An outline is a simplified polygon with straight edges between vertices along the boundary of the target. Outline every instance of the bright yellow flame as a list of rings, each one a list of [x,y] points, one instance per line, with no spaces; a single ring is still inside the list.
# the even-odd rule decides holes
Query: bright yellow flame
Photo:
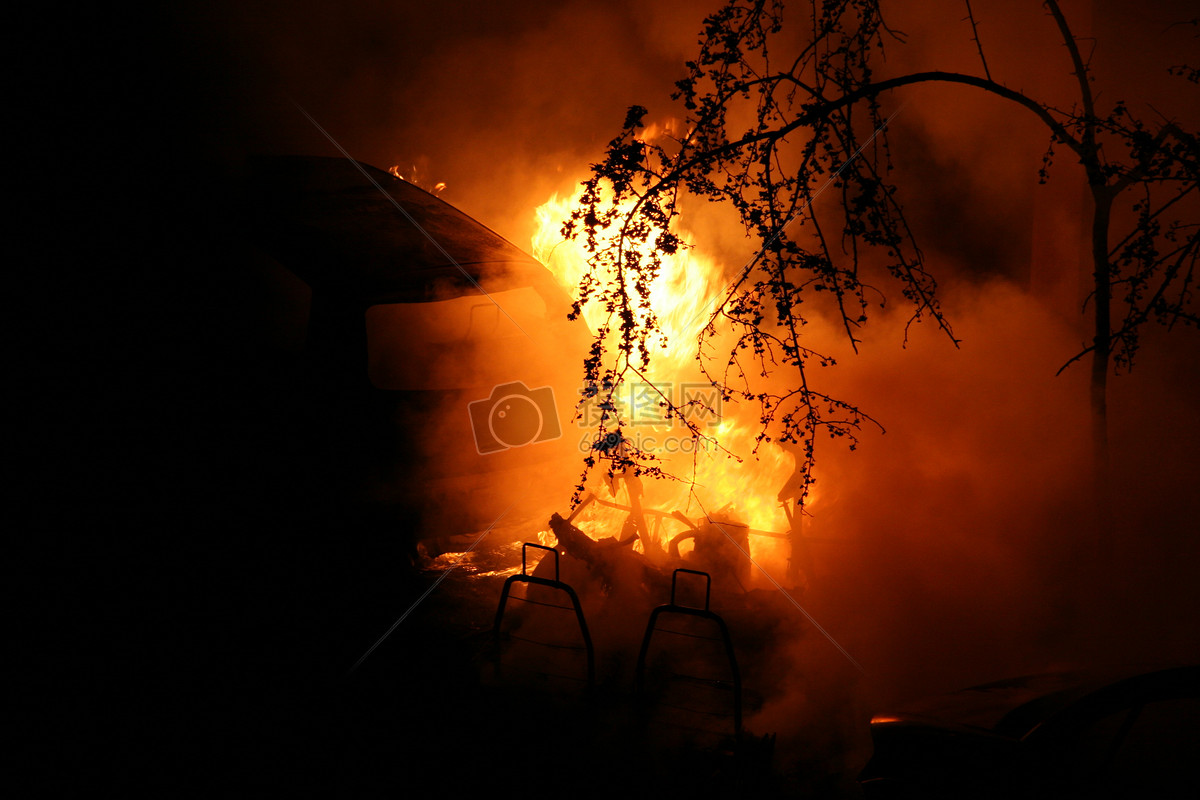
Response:
[[[795,471],[793,456],[772,444],[763,444],[756,457],[751,456],[760,427],[757,408],[739,407],[726,402],[720,408],[721,418],[701,422],[725,448],[743,458],[741,464],[718,451],[694,453],[683,425],[663,420],[659,408],[652,406],[656,419],[640,418],[626,432],[662,458],[665,469],[683,478],[695,476],[694,498],[689,495],[689,484],[666,481],[645,484],[644,506],[668,511],[680,510],[693,519],[731,507],[727,515],[761,531],[786,532],[790,523],[777,495]],[[684,386],[713,394],[697,365],[697,337],[729,286],[720,265],[693,247],[663,258],[662,269],[650,287],[650,300],[667,343],[654,350],[649,368],[642,373],[651,381],[676,393],[673,399],[680,402]],[[557,194],[537,209],[537,227],[532,243],[533,255],[546,265],[568,292],[575,292],[587,268],[588,253],[582,240],[563,241],[560,227],[579,198],[560,198]],[[774,573],[782,570],[790,553],[785,539],[750,536],[751,556]],[[619,535],[620,527],[611,510],[594,506],[583,513],[577,523],[596,538]],[[608,312],[596,302],[585,307],[583,317],[593,331],[605,323]],[[679,523],[668,519],[662,526],[663,540],[682,529]],[[714,352],[722,353],[720,340]]]
[[[670,381],[695,355],[697,334],[712,312],[714,298],[723,288],[721,271],[714,263],[700,256],[692,249],[682,249],[673,256],[665,256],[662,269],[650,287],[650,301],[659,319],[659,327],[668,345],[655,357],[646,376],[652,380]],[[587,268],[588,254],[581,240],[563,241],[560,230],[561,224],[579,198],[560,198],[556,194],[536,211],[538,226],[532,245],[533,255],[546,265],[567,290],[574,291]],[[584,310],[584,318],[593,331],[605,322],[608,312],[598,304],[592,303]],[[627,291],[634,296],[633,279],[627,275]]]

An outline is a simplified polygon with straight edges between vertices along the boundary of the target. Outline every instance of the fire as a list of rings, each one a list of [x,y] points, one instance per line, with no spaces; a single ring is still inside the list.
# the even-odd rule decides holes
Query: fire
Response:
[[[686,481],[644,481],[644,506],[669,512],[679,510],[694,519],[724,511],[725,517],[747,523],[752,530],[784,534],[791,526],[778,494],[794,473],[793,456],[771,443],[764,443],[754,452],[760,426],[756,409],[743,408],[727,401],[715,403],[720,415],[697,421],[726,449],[741,458],[741,462],[710,446],[697,448],[682,425],[665,420],[654,396],[638,399],[630,394],[638,389],[630,386],[622,394],[624,418],[631,422],[626,434],[660,458],[666,470]],[[644,376],[659,387],[674,392],[677,403],[685,391],[709,392],[703,397],[719,397],[698,368],[696,339],[728,286],[722,265],[691,245],[663,259],[662,270],[650,286],[650,300],[662,333]],[[536,211],[537,226],[532,242],[532,254],[550,270],[568,293],[574,293],[587,267],[588,253],[582,240],[564,241],[560,228],[579,198],[554,195]],[[752,534],[750,538],[751,557],[774,573],[783,571],[790,551],[785,539]],[[595,504],[580,519],[600,530],[619,531],[623,515]],[[583,317],[593,331],[603,325],[608,311],[594,303],[584,308]],[[668,519],[661,524],[659,536],[664,542],[682,527]],[[811,508],[814,498],[811,492],[806,504]]]
[[[711,312],[716,295],[723,288],[721,271],[717,265],[688,248],[664,259],[664,267],[651,286],[651,298],[666,345],[656,355],[646,376],[655,381],[669,381],[683,373],[687,362],[694,360],[697,334]],[[556,194],[536,210],[537,229],[532,242],[533,256],[546,265],[568,292],[575,290],[587,267],[587,253],[582,241],[564,241],[559,229],[579,197],[561,198]],[[584,310],[584,318],[593,331],[605,322],[606,310],[592,303]]]

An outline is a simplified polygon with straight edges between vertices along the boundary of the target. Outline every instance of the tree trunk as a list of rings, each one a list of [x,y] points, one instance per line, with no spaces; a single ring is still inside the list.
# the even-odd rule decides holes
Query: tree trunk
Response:
[[[1092,244],[1094,303],[1094,327],[1093,354],[1090,384],[1090,401],[1092,416],[1093,471],[1094,510],[1096,514],[1096,558],[1102,564],[1106,564],[1112,555],[1113,538],[1108,431],[1107,426],[1107,379],[1111,358],[1111,322],[1110,315],[1111,281],[1108,238],[1113,197],[1106,187],[1093,185],[1094,213],[1092,223]]]

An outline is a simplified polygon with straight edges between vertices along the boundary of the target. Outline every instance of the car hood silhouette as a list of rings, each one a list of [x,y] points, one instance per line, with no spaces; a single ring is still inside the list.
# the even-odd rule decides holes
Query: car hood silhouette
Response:
[[[1195,796],[1200,784],[1196,763],[1200,753],[1200,666],[1142,666],[1054,672],[1003,680],[913,702],[896,711],[875,715],[870,724],[875,751],[859,778],[866,798],[977,798],[1156,797]]]
[[[566,502],[582,468],[581,432],[572,425],[581,363],[592,338],[582,322],[567,323],[570,300],[545,267],[486,226],[420,188],[376,168],[345,159],[291,156],[256,159],[250,166],[246,219],[254,242],[313,289],[306,348],[312,366],[314,393],[345,495],[361,513],[406,524],[422,539],[439,539],[444,550],[452,537],[473,535],[502,517],[501,526],[537,522]]]

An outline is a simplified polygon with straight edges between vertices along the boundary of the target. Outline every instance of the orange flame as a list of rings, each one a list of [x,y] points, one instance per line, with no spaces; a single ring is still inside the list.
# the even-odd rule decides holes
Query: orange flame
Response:
[[[789,519],[777,494],[793,475],[795,465],[790,453],[766,443],[752,456],[760,428],[757,411],[717,400],[720,416],[697,421],[726,449],[742,458],[742,463],[711,447],[697,451],[684,426],[665,419],[654,401],[648,411],[633,401],[624,408],[625,419],[632,422],[626,434],[660,457],[666,470],[695,484],[660,481],[646,487],[645,505],[667,511],[680,510],[694,519],[731,507],[725,514],[759,531],[783,533],[789,530]],[[700,371],[696,360],[698,336],[728,286],[722,266],[693,246],[663,258],[662,270],[650,286],[650,301],[665,340],[660,340],[644,376],[658,386],[676,393],[672,399],[679,401],[686,386],[719,397]],[[563,240],[560,227],[580,198],[561,198],[556,194],[536,210],[537,226],[532,242],[532,254],[551,271],[567,292],[574,292],[588,267],[588,253],[582,240]],[[750,537],[751,557],[774,573],[785,564],[789,549],[784,539],[758,535]],[[619,532],[620,515],[594,505],[580,517],[582,524],[593,523],[600,530]],[[594,302],[584,308],[583,316],[592,331],[604,324],[608,311]],[[811,508],[815,497],[811,493],[805,505]]]

